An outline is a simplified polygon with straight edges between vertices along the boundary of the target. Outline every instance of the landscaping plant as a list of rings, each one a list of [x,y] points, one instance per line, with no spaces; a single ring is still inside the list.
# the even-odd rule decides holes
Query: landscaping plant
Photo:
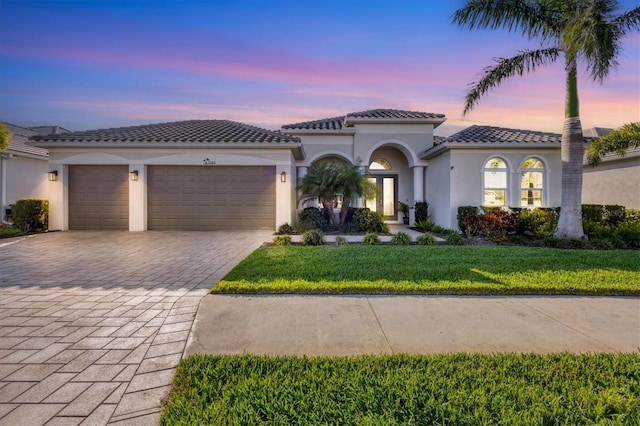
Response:
[[[314,229],[306,232],[302,235],[302,241],[303,245],[308,246],[319,246],[324,244],[324,235],[320,230]]]
[[[364,237],[362,245],[379,245],[382,243],[381,242],[377,234],[373,233],[367,233]]]
[[[435,237],[431,234],[427,232],[428,233],[424,233],[418,237],[417,236],[416,243],[419,245],[432,245],[436,244],[436,242]]]
[[[411,245],[412,241],[411,237],[406,233],[404,232],[399,232],[392,236],[391,243],[393,245]]]
[[[290,236],[286,235],[281,235],[274,237],[273,242],[274,245],[279,246],[283,246],[292,245],[292,240]]]

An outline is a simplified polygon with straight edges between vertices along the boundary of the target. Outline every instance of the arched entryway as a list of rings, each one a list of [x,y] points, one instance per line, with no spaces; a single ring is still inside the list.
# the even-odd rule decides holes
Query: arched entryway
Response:
[[[402,213],[398,213],[398,202],[401,201],[413,205],[412,179],[408,161],[403,152],[392,146],[383,146],[373,151],[367,165],[366,176],[368,180],[376,185],[378,191],[374,199],[364,199],[364,205],[374,211],[381,213],[386,221],[397,221],[402,220]]]

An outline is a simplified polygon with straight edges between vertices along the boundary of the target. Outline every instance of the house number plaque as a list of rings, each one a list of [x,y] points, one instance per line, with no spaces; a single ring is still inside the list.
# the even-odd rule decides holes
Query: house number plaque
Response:
[[[216,161],[214,160],[210,160],[209,158],[205,158],[203,161],[203,164],[206,165],[215,165],[216,163]]]

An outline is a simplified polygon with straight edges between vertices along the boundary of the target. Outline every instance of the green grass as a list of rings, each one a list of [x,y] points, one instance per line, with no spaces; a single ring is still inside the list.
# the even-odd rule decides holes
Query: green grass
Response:
[[[546,248],[465,246],[461,247],[437,246],[338,246],[304,247],[292,246],[288,247],[266,247],[257,250],[245,259],[211,290],[215,293],[271,294],[278,293],[326,294],[460,294],[472,295],[493,294],[525,294],[640,295],[640,251],[561,250]]]
[[[640,418],[640,358],[638,354],[610,354],[576,355],[563,353],[548,355],[524,354],[456,354],[421,356],[398,355],[343,358],[271,357],[246,355],[230,356],[192,356],[180,362],[171,396],[161,420],[162,425],[210,424],[215,425],[305,425],[328,424],[353,425],[420,425],[443,424],[472,425],[502,424],[507,425],[584,424],[637,425]]]
[[[8,238],[17,236],[21,235],[21,231],[18,228],[0,226],[0,238]]]

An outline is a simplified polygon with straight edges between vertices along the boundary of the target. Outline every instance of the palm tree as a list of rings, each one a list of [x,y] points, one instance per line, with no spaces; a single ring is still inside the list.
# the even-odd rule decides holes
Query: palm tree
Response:
[[[605,155],[615,153],[620,156],[624,156],[627,150],[631,148],[640,148],[640,121],[623,125],[622,127],[595,140],[590,144],[587,150],[587,160],[591,166],[597,166]]]
[[[355,165],[350,165],[346,164],[337,166],[339,192],[343,194],[342,207],[340,215],[340,224],[343,225],[346,220],[348,212],[352,199],[359,196],[369,195],[376,190],[375,185],[366,179],[364,175],[360,171],[360,161]]]
[[[471,29],[500,28],[520,33],[528,38],[541,41],[540,49],[521,51],[512,58],[499,58],[493,66],[486,67],[479,82],[474,82],[466,96],[465,115],[470,112],[484,94],[511,77],[535,71],[538,67],[556,62],[561,57],[564,61],[566,77],[565,117],[561,145],[562,173],[562,189],[560,218],[554,237],[559,238],[582,238],[581,201],[584,143],[579,111],[577,80],[578,63],[584,63],[589,76],[595,81],[602,83],[612,68],[616,67],[622,39],[628,31],[640,29],[640,7],[618,15],[618,0],[468,0],[466,5],[454,13],[452,19],[454,24]]]
[[[4,149],[8,148],[11,142],[11,135],[9,130],[5,123],[1,122],[0,123],[0,151],[4,150]]]
[[[316,161],[312,163],[297,189],[302,193],[301,201],[313,199],[319,199],[329,214],[330,220],[336,227],[339,225],[336,220],[333,207],[336,195],[341,191],[341,187],[339,183],[339,174],[334,163],[329,163]]]

